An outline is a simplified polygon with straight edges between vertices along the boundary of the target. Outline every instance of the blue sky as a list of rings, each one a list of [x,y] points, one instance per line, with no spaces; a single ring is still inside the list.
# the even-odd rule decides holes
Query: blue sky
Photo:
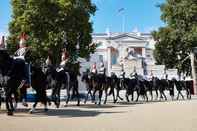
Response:
[[[125,24],[124,28],[126,32],[130,32],[137,29],[138,31],[143,32],[149,32],[152,30],[164,25],[164,23],[160,20],[160,16],[161,14],[160,9],[156,6],[157,4],[165,2],[165,0],[92,0],[93,3],[95,3],[98,9],[94,16],[90,19],[93,23],[93,28],[95,33],[105,32],[107,28],[112,32],[120,32],[123,30],[122,26],[124,22]],[[8,24],[11,18],[11,9],[10,0],[1,0],[0,5],[0,36],[3,34],[7,34],[8,32]],[[118,13],[118,10],[122,8],[124,8],[124,10]],[[125,23],[124,20],[122,20],[125,19]]]
[[[160,16],[161,14],[160,9],[155,5],[165,2],[165,0],[92,0],[97,6],[98,9],[94,17],[92,17],[92,21],[94,22],[94,31],[97,32],[105,32],[107,27],[112,32],[119,32],[123,31],[122,26],[124,22],[123,17],[125,17],[125,30],[126,32],[130,32],[137,29],[138,31],[145,32],[149,32],[152,30],[164,25],[164,23],[160,20]],[[122,8],[125,10],[119,13],[118,14],[118,10]]]

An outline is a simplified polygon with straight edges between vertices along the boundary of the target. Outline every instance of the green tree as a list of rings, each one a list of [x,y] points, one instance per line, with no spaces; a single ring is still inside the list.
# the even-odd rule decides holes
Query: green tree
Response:
[[[94,52],[95,47],[89,45],[92,41],[91,33],[93,32],[92,25],[90,21],[91,14],[93,16],[96,10],[96,5],[92,4],[90,0],[10,0],[13,8],[12,20],[9,24],[9,29],[10,35],[8,38],[8,46],[11,53],[15,51],[19,41],[19,37],[21,33],[25,32],[29,36],[27,41],[28,45],[32,47],[32,53],[36,60],[41,60],[41,58],[46,58],[48,51],[52,52],[55,61],[54,62],[55,64],[59,63],[60,59],[61,49],[65,47],[65,43],[67,43],[66,47],[71,57],[71,63],[75,62],[78,57],[88,58],[90,53]]]
[[[166,0],[166,2],[160,5],[160,8],[162,12],[161,19],[165,22],[166,26],[161,28],[157,31],[152,32],[153,36],[156,41],[155,57],[158,64],[165,64],[167,68],[178,68],[179,72],[191,73],[190,59],[187,59],[189,55],[192,50],[192,48],[197,46],[197,1],[195,0]]]

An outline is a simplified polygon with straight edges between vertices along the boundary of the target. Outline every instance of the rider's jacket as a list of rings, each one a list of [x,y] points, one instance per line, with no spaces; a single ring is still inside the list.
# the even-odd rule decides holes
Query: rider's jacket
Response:
[[[104,74],[105,72],[105,67],[103,66],[104,67],[100,67],[98,71],[99,74]]]
[[[17,59],[20,59],[25,60],[25,56],[27,52],[27,47],[21,47],[23,48],[19,48],[15,53],[15,57],[13,58]]]
[[[120,75],[122,77],[120,78],[125,78],[125,72],[123,70]]]
[[[57,68],[57,72],[59,72],[63,70],[64,70],[65,67],[67,62],[68,62],[68,59],[61,61],[60,66],[59,64],[59,68]]]
[[[95,74],[97,73],[97,69],[92,69],[91,72]]]

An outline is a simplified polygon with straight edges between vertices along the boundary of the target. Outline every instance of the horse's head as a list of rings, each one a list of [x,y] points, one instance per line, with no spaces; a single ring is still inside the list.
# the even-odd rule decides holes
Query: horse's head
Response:
[[[0,48],[0,69],[2,74],[6,74],[5,73],[11,64],[10,65],[11,60],[12,60],[7,51],[8,50],[1,50]]]
[[[4,64],[6,62],[10,59],[10,57],[7,51],[8,50],[0,50],[0,64]]]

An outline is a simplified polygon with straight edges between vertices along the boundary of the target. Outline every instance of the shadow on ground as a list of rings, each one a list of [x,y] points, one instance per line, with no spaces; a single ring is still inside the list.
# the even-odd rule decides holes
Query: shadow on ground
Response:
[[[123,112],[113,112],[92,110],[88,110],[74,109],[50,109],[46,112],[45,113],[43,109],[37,109],[33,114],[29,114],[29,109],[16,109],[18,110],[14,113],[14,117],[46,117],[55,116],[63,118],[81,117],[93,117],[97,116],[101,114],[108,114],[121,113],[125,113]],[[7,115],[6,114],[6,110],[2,109],[4,110],[0,110],[0,115],[3,114]]]

